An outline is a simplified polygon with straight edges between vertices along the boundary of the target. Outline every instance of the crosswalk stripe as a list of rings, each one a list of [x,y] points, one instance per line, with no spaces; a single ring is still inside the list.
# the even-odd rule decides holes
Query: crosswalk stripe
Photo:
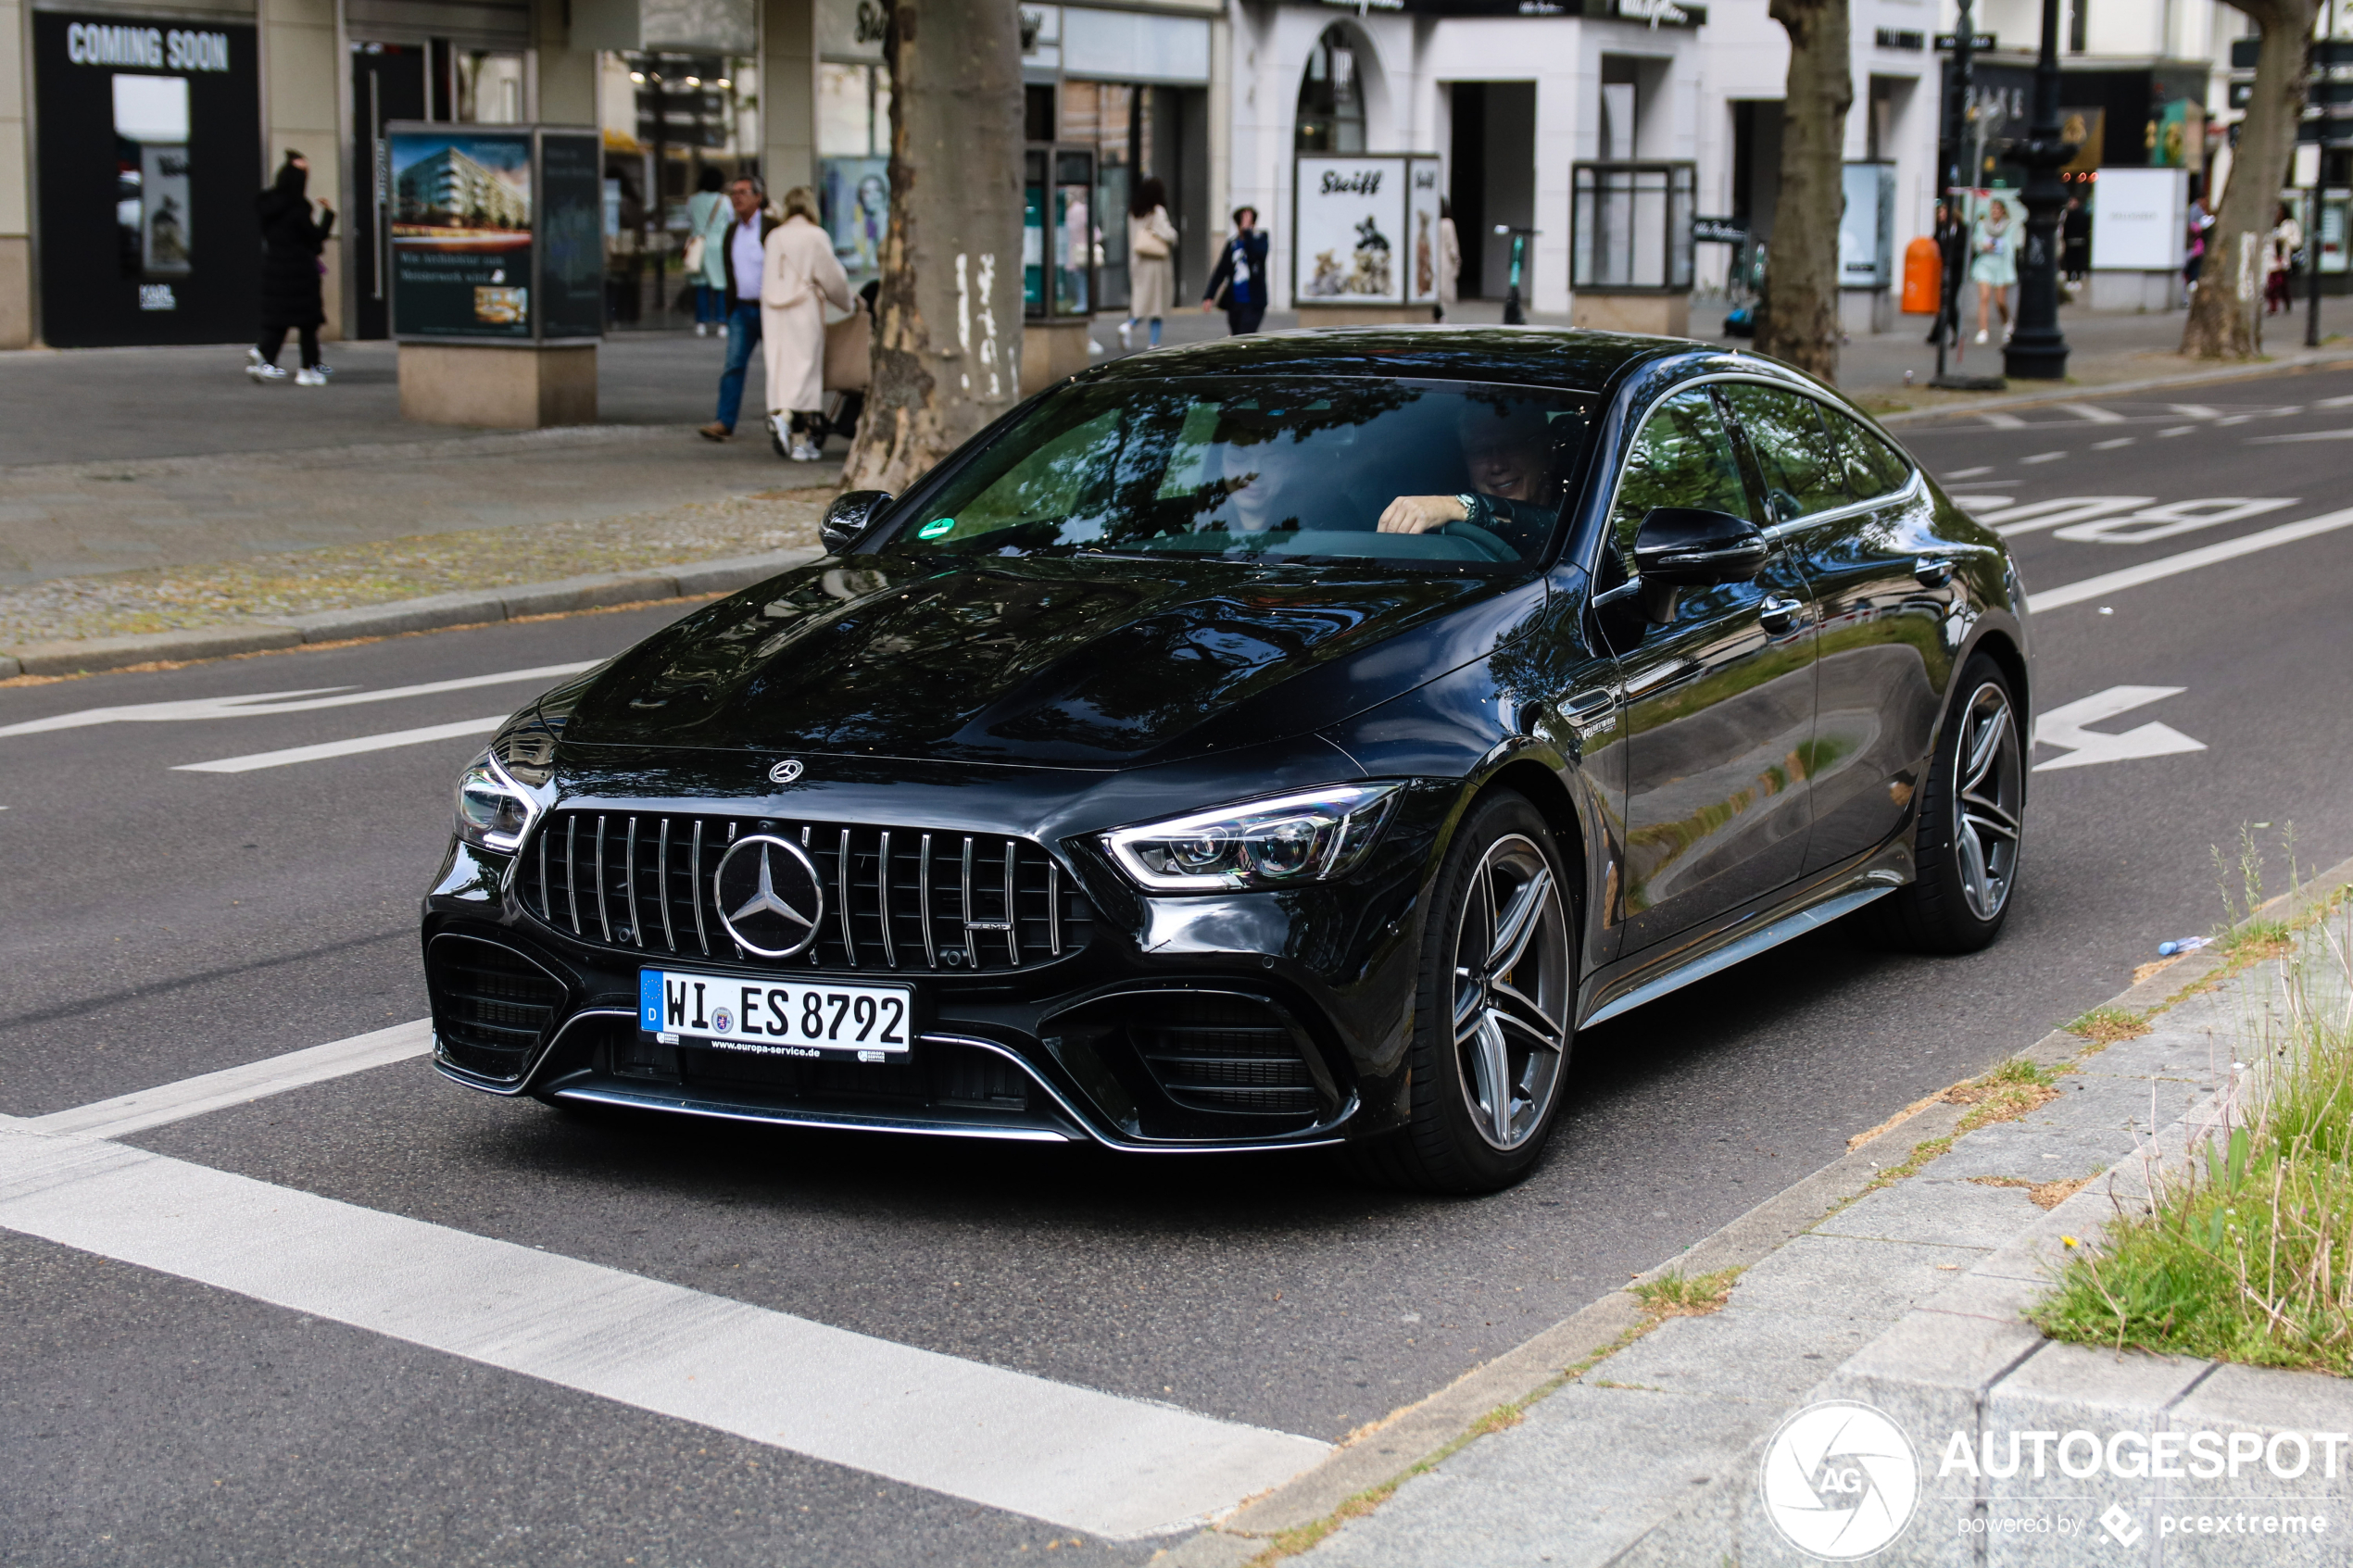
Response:
[[[1321,1461],[1329,1445],[927,1351],[569,1258],[281,1186],[110,1142],[39,1135],[0,1120],[0,1226],[824,1461],[1111,1538],[1138,1538],[1170,1532],[1217,1514]]]
[[[1975,416],[1987,425],[2003,429],[2023,428],[2027,421],[2015,415],[2001,411],[1981,411]]]
[[[2085,403],[2070,402],[2056,405],[2057,408],[2073,414],[2079,419],[2089,422],[2101,423],[2113,423],[2125,422],[2125,416],[2097,406]]]
[[[177,766],[173,771],[234,773],[392,748],[495,731],[507,721],[503,715],[375,734]]]
[[[2248,534],[2030,595],[2030,609],[2036,613],[2081,602],[2260,551],[2353,526],[2353,508],[2347,508]]]
[[[2166,406],[2180,417],[2191,419],[2215,419],[2220,417],[2219,411],[2211,406],[2176,403]]]

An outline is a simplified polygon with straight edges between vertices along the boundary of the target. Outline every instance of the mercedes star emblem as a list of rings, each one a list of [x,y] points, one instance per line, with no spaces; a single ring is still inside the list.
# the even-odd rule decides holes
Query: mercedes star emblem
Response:
[[[769,771],[768,777],[772,782],[780,784],[790,784],[799,779],[804,771],[803,764],[798,759],[789,759],[776,762]]]
[[[800,846],[774,836],[757,834],[736,840],[724,853],[714,874],[713,896],[724,928],[747,952],[764,958],[791,958],[806,950],[816,937],[824,905],[823,886],[814,863]]]

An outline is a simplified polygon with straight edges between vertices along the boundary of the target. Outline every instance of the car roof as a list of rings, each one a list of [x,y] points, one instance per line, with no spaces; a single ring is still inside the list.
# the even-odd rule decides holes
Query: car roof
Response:
[[[1709,345],[1686,339],[1545,327],[1419,325],[1315,329],[1245,335],[1122,357],[1075,377],[1085,382],[1156,381],[1171,377],[1321,374],[1491,382],[1597,392],[1634,363],[1708,350]]]

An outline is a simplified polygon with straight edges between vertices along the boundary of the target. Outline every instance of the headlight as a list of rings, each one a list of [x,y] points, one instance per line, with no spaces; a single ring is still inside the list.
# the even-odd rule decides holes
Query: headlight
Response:
[[[1194,892],[1299,885],[1344,875],[1364,860],[1391,812],[1403,785],[1383,783],[1332,786],[1209,810],[1181,818],[1119,829],[1102,835],[1102,844],[1119,866],[1142,887],[1151,892]]]
[[[541,809],[538,801],[510,776],[496,759],[486,754],[472,763],[461,777],[456,792],[456,831],[459,837],[469,844],[502,853],[514,852]]]

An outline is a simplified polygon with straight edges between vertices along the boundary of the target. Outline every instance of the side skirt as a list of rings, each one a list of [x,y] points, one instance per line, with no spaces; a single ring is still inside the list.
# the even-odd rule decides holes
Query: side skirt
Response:
[[[1761,926],[1744,930],[1736,926],[1718,943],[1606,1001],[1582,1021],[1580,1028],[1597,1025],[1811,932],[1897,890],[1895,882],[1874,880],[1859,886],[1851,883],[1815,902]]]

